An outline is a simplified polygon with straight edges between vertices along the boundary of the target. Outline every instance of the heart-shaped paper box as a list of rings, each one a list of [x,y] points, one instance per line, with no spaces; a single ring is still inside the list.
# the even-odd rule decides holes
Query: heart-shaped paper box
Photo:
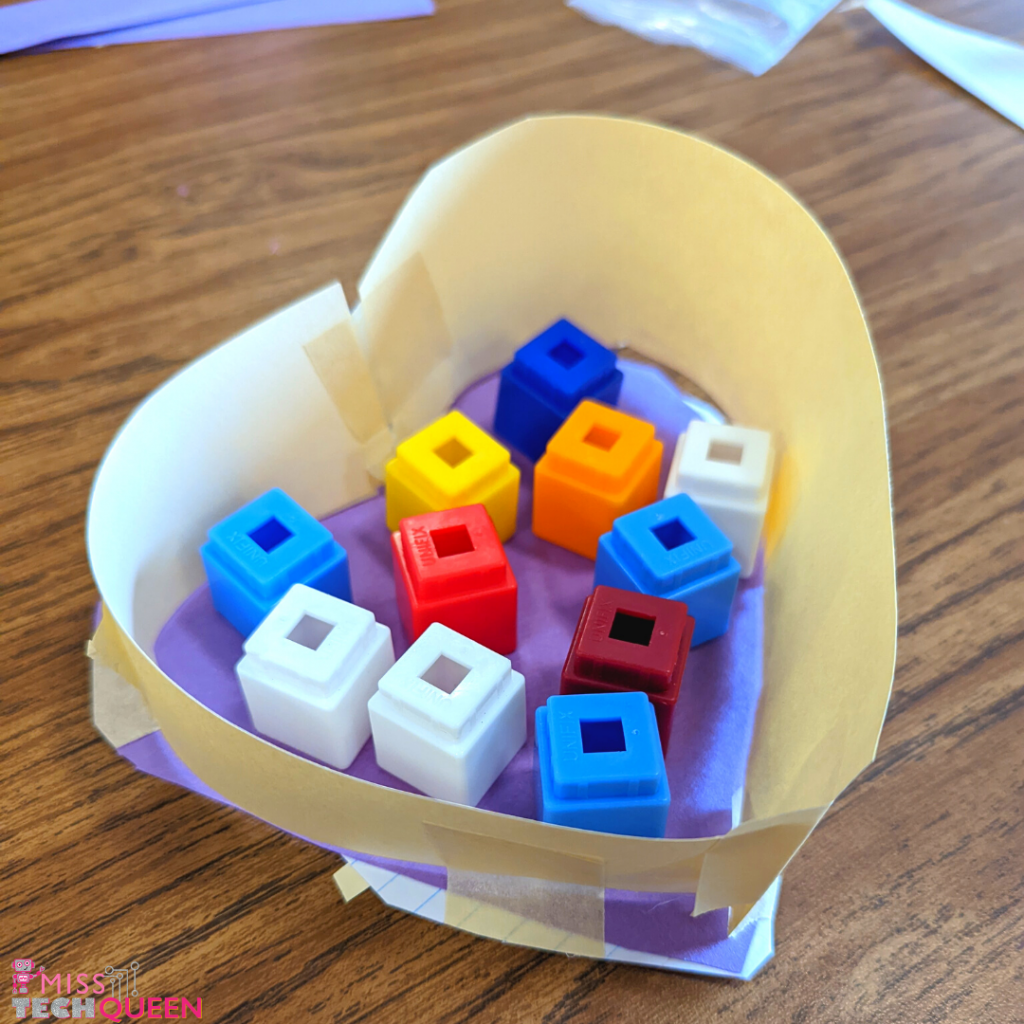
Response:
[[[743,160],[698,138],[651,124],[598,116],[547,116],[516,122],[455,152],[428,171],[407,199],[359,283],[360,303],[351,315],[339,286],[332,285],[275,314],[192,363],[141,403],[114,440],[98,471],[89,508],[86,544],[105,612],[90,649],[97,660],[138,688],[174,753],[213,791],[267,821],[321,843],[511,882],[520,877],[564,895],[566,885],[696,895],[695,913],[728,906],[734,927],[764,894],[840,792],[873,759],[890,692],[896,635],[894,551],[883,397],[870,337],[846,267],[821,226],[786,189]],[[393,445],[445,411],[466,385],[505,364],[519,344],[562,315],[696,381],[737,421],[771,429],[780,453],[766,534],[764,683],[746,775],[742,823],[723,836],[695,839],[649,839],[573,830],[377,786],[301,758],[226,721],[173,683],[153,662],[153,642],[166,619],[204,579],[198,550],[210,525],[271,486],[281,486],[318,516],[372,495]],[[532,944],[546,948],[543,927]]]

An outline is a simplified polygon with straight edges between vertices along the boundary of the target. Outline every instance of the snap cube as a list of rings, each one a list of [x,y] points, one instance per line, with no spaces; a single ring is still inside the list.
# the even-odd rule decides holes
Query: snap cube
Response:
[[[395,663],[391,632],[366,609],[300,584],[293,586],[245,642],[243,657],[235,667],[254,725],[259,732],[338,769],[347,769],[371,735],[367,705],[381,677]]]
[[[509,540],[515,529],[520,474],[518,468],[511,464],[509,452],[458,411],[454,410],[398,445],[395,456],[385,467],[386,513],[388,530],[397,531],[402,519],[415,515],[479,503],[486,508],[502,541]]]
[[[207,542],[200,549],[215,608],[243,635],[249,635],[292,586],[299,583],[345,600],[352,600],[347,553],[326,528],[279,488],[274,488],[248,504],[210,529]]]
[[[664,837],[670,801],[670,793],[654,709],[643,692],[552,696],[536,710],[537,767],[535,781],[538,817],[545,822],[589,830],[650,837]]]
[[[664,493],[666,497],[685,491],[733,543],[733,553],[741,567],[741,578],[749,577],[754,569],[768,503],[773,463],[773,451],[770,433],[752,428],[695,421],[679,436]]]
[[[391,537],[397,603],[408,640],[416,640],[432,622],[439,622],[498,653],[509,654],[517,647],[517,584],[497,532],[483,505],[478,504],[405,518]]]
[[[684,603],[606,586],[598,586],[586,600],[561,675],[560,694],[608,693],[632,691],[645,691],[655,711],[663,751],[667,751],[673,718],[695,624]]]
[[[691,646],[696,646],[722,634],[728,629],[732,604],[739,578],[740,565],[732,555],[732,544],[687,494],[677,494],[619,518],[610,532],[601,537],[595,568],[595,586],[604,585],[684,602],[695,623]]]
[[[501,373],[494,427],[496,435],[535,461],[541,457],[549,440],[580,401],[589,397],[610,405],[617,404],[623,378],[614,352],[599,343],[566,319],[561,319],[518,350],[513,360]]]
[[[536,464],[534,477],[533,532],[541,538],[590,558],[596,557],[599,536],[611,530],[614,519],[656,500],[662,451],[653,425],[598,403],[584,399],[549,441],[545,454]]]
[[[526,704],[524,676],[512,670],[511,661],[440,623],[432,623],[384,676],[368,705],[376,759],[380,767],[432,797],[462,804],[477,805],[526,739]]]

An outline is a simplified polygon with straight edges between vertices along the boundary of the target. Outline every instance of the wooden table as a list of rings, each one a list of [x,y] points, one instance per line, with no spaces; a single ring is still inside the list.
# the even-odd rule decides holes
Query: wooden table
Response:
[[[691,51],[660,48],[586,21],[554,0],[444,0],[431,20],[2,59],[1,269],[2,555],[0,952],[68,973],[139,959],[148,992],[198,992],[210,1021],[522,1021],[997,1022],[1024,1021],[1024,171],[1024,134],[926,67],[862,12],[833,14],[769,75],[755,80]],[[901,610],[898,672],[878,759],[839,800],[785,875],[774,960],[754,984],[718,982],[501,946],[387,909],[369,892],[345,906],[330,879],[338,859],[246,816],[131,770],[90,727],[85,646],[96,597],[83,547],[84,510],[96,463],[131,407],[179,367],[254,320],[335,277],[353,297],[358,274],[409,188],[432,161],[474,136],[525,113],[555,109],[618,111],[690,129],[744,154],[787,183],[825,223],[852,267],[882,360],[891,428]],[[1024,7],[1015,0],[921,0],[927,10],[1022,40]]]

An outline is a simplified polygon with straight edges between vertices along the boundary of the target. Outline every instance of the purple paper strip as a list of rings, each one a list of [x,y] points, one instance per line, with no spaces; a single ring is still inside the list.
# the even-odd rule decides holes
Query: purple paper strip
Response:
[[[130,26],[169,20],[242,6],[258,0],[29,0],[23,3],[0,7],[0,53],[13,52],[68,37],[90,35]]]
[[[436,11],[432,0],[266,0],[251,5],[169,20],[140,24],[101,33],[57,40],[39,48],[38,52],[76,48],[206,37],[213,37],[321,26],[402,19],[432,15]]]
[[[759,573],[739,586],[729,633],[690,652],[666,761],[673,798],[666,836],[674,838],[719,835],[731,828],[733,797],[742,785],[761,685],[763,587]],[[529,739],[481,802],[481,808],[534,818],[532,721],[534,709],[558,689],[560,670],[584,599],[593,585],[593,562],[537,539],[531,532],[532,466],[516,456],[523,474],[517,532],[506,548],[520,587],[520,644],[511,661],[527,680]],[[155,644],[156,663],[175,681],[212,710],[250,732],[252,725],[233,667],[242,654],[242,637],[215,612],[205,585],[187,598],[164,627]],[[630,893],[610,890],[606,893],[606,941],[629,948],[698,961],[730,971],[741,968],[750,934],[726,940],[727,911],[719,911],[693,918],[693,894]],[[388,532],[384,520],[382,494],[324,520],[349,555],[355,600],[392,629],[397,655],[407,648],[394,595]],[[667,450],[661,473],[664,479],[677,435],[695,415],[673,384],[656,369],[622,361],[625,376],[619,408],[652,421]],[[180,763],[158,733],[122,747],[121,752],[143,770],[209,795],[210,791]],[[471,387],[455,405],[487,430],[491,428],[498,379],[492,376]],[[412,788],[377,767],[370,740],[345,774],[409,792]],[[424,864],[412,868],[352,851],[351,855],[444,886],[445,871]]]

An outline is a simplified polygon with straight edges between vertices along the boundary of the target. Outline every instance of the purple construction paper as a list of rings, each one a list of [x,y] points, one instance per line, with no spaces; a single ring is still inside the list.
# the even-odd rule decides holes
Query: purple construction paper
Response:
[[[666,763],[673,797],[666,836],[674,838],[720,835],[731,828],[733,798],[742,785],[762,680],[763,588],[760,572],[740,585],[728,634],[692,650],[684,676]],[[519,646],[511,661],[527,680],[529,740],[481,801],[482,808],[534,818],[533,710],[558,689],[561,666],[583,603],[593,584],[593,562],[536,538],[529,529],[532,501],[532,465],[514,454],[522,473],[517,534],[505,547],[520,587]],[[155,645],[156,662],[172,679],[217,713],[248,731],[254,731],[233,667],[242,654],[242,637],[214,611],[206,585],[185,600],[161,631]],[[691,917],[693,895],[607,891],[606,896],[606,938],[609,944],[703,962],[728,970],[739,970],[749,939],[726,940],[727,911]],[[350,555],[354,599],[392,629],[397,655],[407,648],[397,611],[382,494],[323,520]],[[673,384],[657,369],[620,361],[625,376],[619,408],[652,421],[667,450],[661,471],[664,479],[677,435],[695,415]],[[209,794],[176,758],[158,733],[122,747],[120,751],[142,770]],[[472,386],[455,405],[487,430],[491,428],[498,381],[494,375]],[[406,791],[413,789],[376,766],[371,739],[345,774]],[[420,864],[414,877],[444,886],[444,870]],[[394,862],[344,850],[349,855],[402,871]]]
[[[742,971],[754,929],[748,929],[732,940],[728,939],[728,910],[721,910],[694,917],[695,893],[671,893],[659,894],[609,889],[605,893],[605,936],[607,942],[629,949],[658,954],[700,963],[734,973]]]
[[[110,31],[61,39],[39,48],[40,52],[56,50],[192,38],[224,36],[299,28],[376,21],[395,20],[432,15],[436,11],[432,0],[266,0],[244,6],[168,20],[136,24]]]
[[[98,34],[127,26],[163,21],[241,6],[256,0],[29,0],[23,3],[0,7],[0,53],[13,52],[68,37]]]

